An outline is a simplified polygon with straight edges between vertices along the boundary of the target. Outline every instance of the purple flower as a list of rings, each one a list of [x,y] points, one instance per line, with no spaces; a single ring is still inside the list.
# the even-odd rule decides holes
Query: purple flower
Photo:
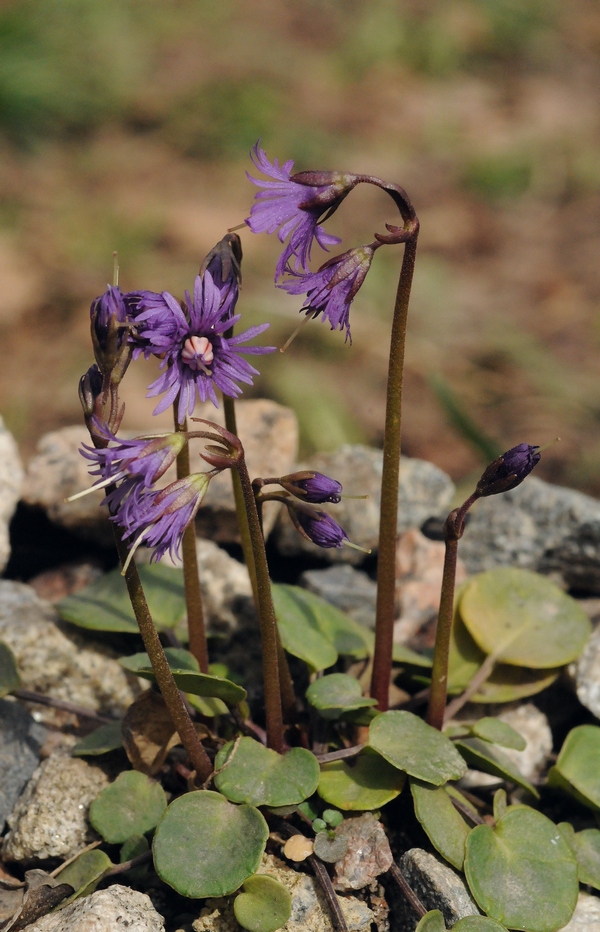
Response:
[[[342,485],[337,481],[318,472],[307,471],[281,477],[279,483],[286,491],[308,503],[339,503],[341,499]]]
[[[288,510],[295,525],[303,536],[318,546],[324,548],[340,548],[348,540],[348,536],[341,526],[326,512],[306,507],[288,506]]]
[[[511,490],[521,484],[541,459],[540,447],[522,443],[509,450],[493,461],[486,469],[477,485],[477,491],[480,496],[487,496]]]
[[[166,410],[178,397],[178,417],[180,423],[193,412],[197,395],[203,403],[209,398],[218,407],[216,388],[229,397],[237,397],[241,392],[238,382],[252,384],[252,377],[259,373],[240,354],[258,355],[272,352],[274,347],[239,347],[266,330],[270,324],[257,325],[235,336],[227,337],[222,335],[240,319],[239,315],[231,316],[227,296],[214,282],[210,271],[206,270],[203,276],[196,276],[193,298],[186,291],[186,314],[174,297],[165,291],[161,294],[142,293],[138,323],[140,341],[146,341],[146,352],[165,355],[160,367],[166,370],[148,389],[148,398],[165,393],[153,413],[157,414]]]
[[[329,320],[332,329],[346,330],[346,340],[351,339],[349,319],[350,305],[361,286],[369,270],[375,250],[380,244],[374,243],[352,249],[327,261],[316,273],[294,274],[293,278],[282,283],[279,287],[294,295],[306,293],[306,300],[302,309],[315,317],[322,313],[322,321]]]
[[[258,141],[251,152],[251,158],[258,170],[276,180],[272,181],[257,179],[248,174],[249,179],[263,190],[257,193],[249,218],[245,221],[254,233],[277,231],[279,240],[283,243],[290,238],[277,264],[275,281],[283,275],[290,261],[294,256],[294,268],[308,269],[313,239],[324,249],[342,241],[337,237],[327,234],[319,222],[325,212],[329,215],[334,211],[356,183],[355,176],[329,172],[306,172],[296,176],[303,181],[294,180],[291,174],[294,162],[290,159],[281,166],[276,158],[271,164]]]
[[[142,352],[147,360],[152,355],[162,356],[170,350],[173,346],[187,331],[187,327],[182,319],[181,307],[174,297],[167,292],[159,294],[149,291],[129,292],[124,296],[130,321],[133,325],[129,339],[133,347],[132,359],[136,359]]]
[[[158,561],[168,550],[172,559],[179,558],[182,539],[186,529],[193,520],[201,504],[212,477],[212,473],[196,473],[175,481],[160,491],[148,490],[128,508],[120,508],[111,519],[124,528],[125,536],[131,540],[130,558],[141,543],[156,548],[151,560]]]
[[[121,379],[124,374],[130,359],[130,352],[127,343],[128,332],[127,317],[127,309],[123,294],[118,287],[108,286],[106,292],[92,302],[90,309],[92,343],[97,364],[103,374],[114,370],[119,366]]]

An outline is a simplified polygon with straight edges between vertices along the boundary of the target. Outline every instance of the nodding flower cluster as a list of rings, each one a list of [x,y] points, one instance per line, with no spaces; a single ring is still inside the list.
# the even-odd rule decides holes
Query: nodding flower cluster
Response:
[[[350,192],[364,178],[350,173],[318,171],[307,171],[292,175],[293,161],[289,160],[281,166],[276,158],[272,164],[258,141],[250,154],[257,169],[274,180],[269,181],[255,178],[248,173],[249,179],[260,188],[246,223],[254,233],[276,233],[283,244],[288,239],[276,267],[275,282],[288,276],[279,286],[292,295],[307,294],[303,309],[308,317],[322,316],[322,320],[330,323],[332,329],[346,330],[346,340],[351,340],[349,317],[350,305],[369,271],[375,250],[383,243],[378,241],[352,249],[329,260],[313,273],[308,266],[314,240],[325,250],[341,242],[339,238],[325,232],[321,223],[331,216]]]

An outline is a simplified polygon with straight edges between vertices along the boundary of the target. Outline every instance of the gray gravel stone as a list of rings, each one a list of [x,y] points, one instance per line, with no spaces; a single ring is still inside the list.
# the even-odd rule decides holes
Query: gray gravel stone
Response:
[[[24,473],[16,443],[12,435],[7,429],[0,415],[0,573],[4,570],[10,555],[9,524],[20,496]]]
[[[335,889],[344,893],[369,886],[379,875],[389,870],[393,862],[393,857],[388,840],[382,825],[369,811],[360,816],[347,818],[338,826],[336,834],[347,839],[348,847],[346,855],[335,863],[335,873],[333,879]]]
[[[600,593],[600,501],[579,492],[550,484],[534,477],[530,477],[521,485],[512,491],[480,500],[471,512],[471,519],[461,543],[461,556],[470,574],[498,566],[511,565],[546,573],[559,573],[568,587]]]
[[[299,584],[347,613],[358,622],[370,628],[374,628],[375,618],[377,584],[364,573],[347,564],[338,564],[327,568],[304,571],[299,579]]]
[[[439,909],[443,915],[448,928],[460,919],[466,916],[480,914],[462,878],[450,867],[435,856],[420,848],[413,848],[406,852],[401,859],[399,866],[406,879],[427,910]],[[396,907],[391,910],[391,932],[412,932],[416,927],[418,919],[405,900],[398,897]]]
[[[141,690],[137,678],[127,674],[114,658],[113,652],[106,646],[88,641],[61,622],[55,609],[51,604],[38,598],[31,586],[7,580],[0,580],[0,639],[9,646],[15,655],[24,688],[53,696],[94,710],[121,715]],[[49,722],[55,710],[45,709],[43,714]]]
[[[24,932],[115,932],[124,928],[129,932],[164,932],[165,927],[163,918],[154,908],[149,897],[145,894],[123,885],[114,884],[107,889],[95,892],[88,896],[77,900],[63,909],[43,917],[33,924],[27,926]]]
[[[558,932],[600,932],[600,897],[583,892],[580,892],[574,913],[569,923]]]
[[[600,718],[600,627],[597,627],[593,632],[587,644],[578,660],[569,666],[569,673],[571,680],[574,684],[576,693],[581,703],[598,718]]]
[[[39,763],[39,752],[47,732],[42,726],[37,724],[21,703],[1,698],[0,703],[0,833],[3,831],[6,819],[12,810],[19,796]]]
[[[371,551],[377,550],[378,538],[382,452],[362,445],[346,445],[332,453],[318,454],[297,468],[319,471],[336,479],[342,483],[346,495],[369,495],[367,500],[354,500],[344,497],[338,505],[324,507],[346,531],[351,541]],[[420,460],[403,457],[401,463],[398,523],[398,535],[413,527],[420,527],[429,516],[444,516],[448,513],[454,492],[454,485],[448,476],[433,464]],[[364,561],[366,555],[346,547],[327,549],[319,548],[299,535],[285,512],[283,512],[277,530],[277,544],[282,553],[292,556],[302,553],[317,557],[331,563],[349,563],[357,565]]]
[[[87,822],[87,815],[91,802],[109,782],[108,777],[99,767],[91,765],[79,758],[70,758],[62,752],[56,752],[38,767],[7,820],[10,830],[3,840],[2,855],[6,860],[30,862],[50,858],[69,858],[95,838]]]
[[[269,855],[265,855],[258,873],[265,873],[281,882],[290,892],[292,899],[292,911],[290,919],[282,928],[285,932],[335,932],[329,909],[322,890],[312,876],[292,870],[280,860]],[[242,927],[237,923],[233,910],[233,896],[217,899],[208,899],[199,916],[192,924],[193,932],[243,932]],[[353,896],[337,896],[339,901],[349,932],[370,932],[373,920],[373,913],[365,903]]]

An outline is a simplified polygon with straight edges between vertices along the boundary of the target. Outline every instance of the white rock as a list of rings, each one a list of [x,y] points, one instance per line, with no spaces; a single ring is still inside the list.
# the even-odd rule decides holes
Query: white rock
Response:
[[[121,715],[141,690],[137,679],[123,670],[108,647],[86,640],[61,622],[54,607],[38,597],[30,586],[7,580],[0,580],[0,639],[8,645],[15,655],[24,688],[46,694],[96,710]]]
[[[7,821],[10,829],[3,842],[2,855],[6,860],[27,862],[49,858],[69,858],[95,838],[87,822],[87,815],[91,802],[110,781],[101,769],[78,758],[70,758],[60,751],[50,757],[37,768]]]
[[[6,429],[2,417],[0,417],[0,573],[5,568],[10,555],[9,524],[20,496],[24,473],[16,443],[11,433]]]
[[[122,929],[128,932],[164,932],[165,927],[163,918],[154,908],[150,899],[147,895],[125,886],[115,884],[104,890],[94,892],[89,896],[77,900],[62,910],[47,915],[25,928],[24,932],[115,932]]]
[[[574,914],[568,924],[562,928],[559,932],[600,932],[600,898],[580,891]]]
[[[580,702],[599,719],[600,717],[600,627],[597,627],[592,634],[583,652],[577,661],[569,666],[569,673],[575,684],[575,689]]]

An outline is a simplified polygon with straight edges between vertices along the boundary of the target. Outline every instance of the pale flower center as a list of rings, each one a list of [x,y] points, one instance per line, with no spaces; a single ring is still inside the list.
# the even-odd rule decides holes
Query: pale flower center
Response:
[[[213,362],[214,356],[212,344],[206,337],[192,336],[185,341],[182,351],[182,359],[193,371],[202,370],[209,374],[207,367]]]

